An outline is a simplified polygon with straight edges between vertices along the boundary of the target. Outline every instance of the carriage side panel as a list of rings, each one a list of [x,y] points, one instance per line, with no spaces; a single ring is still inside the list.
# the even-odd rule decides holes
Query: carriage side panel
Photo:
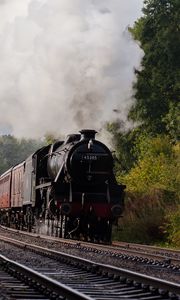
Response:
[[[11,204],[11,185],[12,173],[12,169],[9,170],[0,176],[0,209],[3,209],[10,208]]]
[[[23,201],[23,186],[24,174],[25,166],[24,162],[14,167],[12,171],[12,177],[11,194],[11,207],[22,207]]]

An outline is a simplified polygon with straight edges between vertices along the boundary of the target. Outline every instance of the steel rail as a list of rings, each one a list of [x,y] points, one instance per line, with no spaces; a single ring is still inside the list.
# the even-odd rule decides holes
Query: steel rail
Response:
[[[118,242],[113,243],[113,245],[118,248],[114,248],[111,246],[99,244],[95,244],[79,241],[63,239],[53,237],[44,235],[40,235],[36,233],[30,233],[10,228],[11,229],[1,226],[0,225],[1,228],[25,235],[48,240],[57,242],[62,243],[65,245],[71,245],[77,248],[80,247],[82,250],[83,246],[85,250],[94,251],[98,251],[102,254],[107,251],[109,254],[116,255],[129,255],[128,258],[137,260],[140,259],[140,260],[147,259],[151,263],[157,263],[155,264],[161,263],[170,266],[178,268],[180,267],[180,259],[178,258],[170,257],[166,255],[155,254],[151,253],[146,253],[132,249],[127,246],[124,246],[123,249],[115,243],[117,243]],[[176,250],[175,254],[176,253],[180,254],[180,250]],[[139,246],[140,249],[141,245],[137,244],[132,244],[135,245]],[[145,250],[147,246],[148,247],[152,247],[143,245]],[[129,245],[127,244],[126,243],[122,245]],[[124,258],[126,257],[121,257]]]
[[[55,280],[50,278],[19,263],[13,261],[9,259],[2,255],[0,255],[0,263],[10,270],[11,270],[17,274],[18,273],[26,277],[28,277],[29,280],[33,280],[37,283],[60,296],[62,296],[69,300],[92,300],[92,298],[81,293],[63,284],[62,284]]]
[[[53,258],[59,261],[66,263],[70,263],[80,268],[85,268],[88,270],[93,269],[94,273],[106,275],[110,277],[119,277],[124,278],[137,283],[150,286],[168,292],[180,295],[180,284],[175,283],[163,280],[132,271],[126,270],[128,269],[119,268],[112,266],[104,264],[98,263],[82,258],[72,255],[67,254],[57,251],[35,245],[28,244],[23,242],[0,236],[0,240],[9,243],[14,244],[18,247],[25,248],[32,251],[45,256],[48,255],[48,257]]]
[[[113,246],[121,248],[122,247],[126,249],[127,248],[131,249],[136,248],[140,248],[150,250],[156,251],[160,251],[169,253],[178,254],[180,255],[180,250],[176,249],[168,248],[150,245],[140,244],[128,242],[124,242],[114,241],[112,242],[112,246]]]

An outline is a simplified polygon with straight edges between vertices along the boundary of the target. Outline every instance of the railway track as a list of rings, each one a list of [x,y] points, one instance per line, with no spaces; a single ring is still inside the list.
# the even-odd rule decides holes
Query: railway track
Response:
[[[12,229],[8,229],[4,228],[13,232],[19,232],[22,234],[40,238],[58,242],[61,245],[65,245],[63,246],[69,248],[71,247],[76,249],[80,249],[85,252],[87,251],[98,254],[102,255],[106,255],[118,258],[124,260],[131,260],[135,262],[151,265],[164,268],[169,268],[173,271],[177,272],[178,270],[180,273],[180,251],[176,250],[170,250],[162,248],[158,248],[150,246],[136,244],[132,244],[117,242],[113,242],[113,245],[111,246],[99,244],[95,244],[84,242],[80,242],[73,240],[61,239],[53,237],[38,234],[34,233],[29,233]],[[5,227],[0,227],[3,228]]]
[[[103,254],[107,254],[118,257],[124,259],[131,259],[131,260],[156,265],[160,265],[164,267],[170,268],[174,270],[180,270],[180,251],[176,251],[177,255],[176,257],[172,256],[167,252],[163,255],[158,252],[159,253],[152,253],[147,251],[145,252],[143,248],[136,249],[127,247],[124,248],[120,247],[115,243],[111,246],[95,244],[85,243],[81,243],[76,246],[83,247],[87,250],[95,251],[96,253],[98,252]]]
[[[127,249],[146,251],[156,253],[161,253],[161,255],[169,256],[180,257],[180,250],[168,248],[164,248],[157,246],[147,245],[134,243],[122,242],[117,241],[113,241],[112,245],[115,247]]]
[[[58,299],[81,300],[90,300],[90,298],[70,288],[65,285],[61,284],[54,280],[33,270],[33,269],[28,268],[21,264],[13,261],[1,255],[0,256],[0,287],[1,299],[11,300],[12,299],[20,300],[25,299],[33,299],[37,300],[44,299],[46,300],[51,299],[58,300]]]
[[[13,247],[12,254],[20,263],[24,262],[31,265],[34,270],[46,278],[50,278],[55,283],[59,283],[60,285],[64,285],[73,291],[86,298],[66,298],[64,299],[94,299],[98,300],[129,299],[141,299],[145,300],[156,299],[180,299],[180,285],[170,282],[164,281],[159,279],[123,269],[103,264],[92,262],[92,261],[75,256],[44,248],[36,245],[32,245],[5,237],[0,236],[0,239],[5,243],[9,243],[10,249]],[[38,280],[33,279],[34,284],[38,283]],[[51,285],[46,287],[46,289],[51,290]]]

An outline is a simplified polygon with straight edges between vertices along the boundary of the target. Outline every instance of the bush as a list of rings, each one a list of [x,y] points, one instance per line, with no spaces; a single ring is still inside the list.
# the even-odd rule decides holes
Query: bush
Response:
[[[146,243],[151,244],[155,242],[164,241],[164,243],[166,239],[166,235],[163,225],[165,221],[166,209],[171,206],[171,201],[174,197],[174,193],[164,190],[160,189],[155,189],[150,191],[147,195],[141,196],[138,194],[132,194],[128,193],[126,196],[125,205],[125,209],[123,217],[119,221],[119,231],[115,230],[114,234],[114,238],[125,241],[129,242]]]
[[[165,232],[167,235],[167,240],[170,246],[176,247],[180,248],[180,205],[177,205],[172,211],[168,213],[166,219]]]
[[[121,176],[118,177],[118,181],[126,184],[127,188],[127,196],[125,202],[125,210],[123,218],[119,222],[121,231],[114,233],[116,238],[126,241],[147,243],[162,242],[166,242],[167,236],[170,243],[177,243],[176,240],[179,232],[173,228],[175,220],[177,225],[177,217],[169,215],[167,218],[167,211],[169,212],[179,204],[179,188],[180,184],[179,165],[180,149],[179,144],[173,145],[170,142],[169,138],[165,136],[158,136],[154,138],[142,137],[139,138],[134,151],[139,152],[138,156],[139,158],[136,164],[127,175]],[[167,231],[163,229],[167,227]]]

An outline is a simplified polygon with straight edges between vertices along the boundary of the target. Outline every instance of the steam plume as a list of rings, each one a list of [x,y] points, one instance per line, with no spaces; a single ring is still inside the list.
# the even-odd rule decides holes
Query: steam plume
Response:
[[[105,122],[119,118],[126,120],[127,111],[133,100],[132,85],[134,78],[133,68],[139,66],[142,53],[137,44],[131,38],[126,27],[135,21],[140,14],[143,0],[72,0],[0,0],[0,128],[7,127],[12,129],[12,133],[20,137],[39,137],[50,131],[55,134],[72,132],[85,127],[100,129]]]

